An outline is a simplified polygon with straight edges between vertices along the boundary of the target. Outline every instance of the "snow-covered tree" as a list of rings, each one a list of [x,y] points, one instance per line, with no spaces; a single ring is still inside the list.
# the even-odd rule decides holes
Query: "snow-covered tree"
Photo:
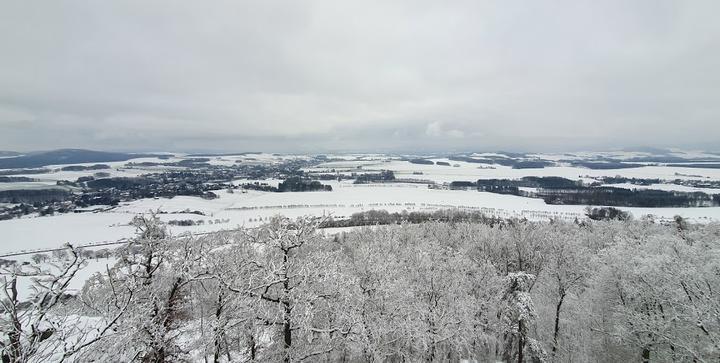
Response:
[[[137,237],[114,254],[118,261],[90,278],[76,297],[67,295],[69,283],[83,265],[84,256],[70,247],[50,262],[36,258],[36,264],[11,266],[2,271],[2,352],[4,361],[20,362],[56,360],[96,361],[296,361],[511,361],[515,362],[566,361],[718,361],[720,355],[720,224],[699,225],[677,220],[663,223],[651,219],[544,223],[513,220],[428,222],[358,228],[335,236],[317,231],[322,221],[311,217],[292,219],[276,216],[258,228],[194,235],[171,236],[155,214],[136,217]],[[35,289],[28,300],[21,299],[21,281],[31,281]]]
[[[17,265],[10,268],[0,270],[0,286],[2,290],[0,298],[0,354],[3,362],[27,362],[62,361],[74,357],[88,347],[105,338],[109,332],[117,326],[118,319],[123,315],[128,305],[119,306],[117,314],[109,319],[94,320],[80,314],[82,310],[72,303],[73,298],[69,293],[69,286],[85,263],[79,252],[71,245],[67,243],[63,256],[68,256],[55,263]]]

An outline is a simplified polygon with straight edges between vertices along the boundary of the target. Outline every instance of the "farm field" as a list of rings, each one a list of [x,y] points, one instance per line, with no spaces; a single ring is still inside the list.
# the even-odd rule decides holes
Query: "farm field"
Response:
[[[720,180],[720,169],[710,169],[662,166],[647,166],[635,168],[599,170],[568,166],[557,166],[541,168],[517,169],[508,166],[472,163],[457,161],[441,158],[427,160],[446,162],[452,166],[414,164],[399,160],[392,160],[385,162],[379,162],[361,161],[321,164],[314,168],[307,170],[313,172],[328,172],[334,169],[358,170],[358,166],[364,171],[385,169],[393,171],[398,178],[403,178],[421,180],[428,180],[441,183],[464,180],[471,181],[479,179],[515,179],[527,176],[554,176],[577,180],[591,180],[598,177],[611,177],[619,175],[630,178],[657,178],[671,180],[677,179],[686,180]]]
[[[123,204],[113,210],[96,213],[77,213],[40,217],[30,217],[4,221],[0,221],[0,234],[5,242],[0,246],[0,253],[56,247],[66,242],[81,244],[110,241],[132,237],[135,231],[128,224],[136,214],[157,211],[166,212],[159,217],[164,221],[183,220],[205,221],[203,225],[185,226],[170,226],[171,231],[176,234],[214,231],[242,226],[252,227],[260,224],[277,214],[293,217],[308,215],[331,215],[335,217],[349,217],[352,213],[374,209],[384,209],[391,212],[412,211],[426,211],[451,208],[480,211],[489,215],[506,218],[513,217],[526,218],[530,220],[546,220],[553,218],[571,220],[584,218],[585,206],[569,205],[549,205],[538,199],[473,191],[432,189],[422,184],[396,184],[354,185],[348,182],[328,182],[334,187],[332,192],[279,193],[251,191],[244,193],[219,193],[219,199],[209,200],[193,197],[178,196],[171,199],[145,199]],[[677,214],[698,222],[720,220],[720,208],[622,208],[637,217],[650,214],[660,219],[670,219]],[[199,211],[206,215],[191,214],[185,211]]]

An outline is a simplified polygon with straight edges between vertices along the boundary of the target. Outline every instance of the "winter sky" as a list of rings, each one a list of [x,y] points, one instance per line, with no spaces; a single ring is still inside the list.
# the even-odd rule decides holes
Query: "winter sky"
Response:
[[[0,0],[0,150],[31,150],[70,147],[134,151],[266,151],[519,150],[552,151],[640,146],[677,146],[720,150],[720,3],[716,1],[415,1],[271,1],[72,1]]]

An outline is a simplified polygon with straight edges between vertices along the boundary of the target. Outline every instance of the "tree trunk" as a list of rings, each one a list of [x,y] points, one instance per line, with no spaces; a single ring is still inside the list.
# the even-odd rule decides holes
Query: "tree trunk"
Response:
[[[518,333],[519,331],[518,338],[518,363],[522,363],[523,361],[523,353],[525,341],[524,342],[523,326],[523,322],[519,320],[518,327]]]
[[[169,292],[165,306],[165,308],[161,315],[156,314],[160,319],[161,326],[163,327],[162,332],[155,342],[158,347],[155,352],[154,356],[151,355],[151,361],[158,362],[164,362],[168,357],[167,347],[168,343],[166,340],[167,334],[173,329],[173,325],[175,321],[176,315],[177,304],[180,297],[180,291],[182,282],[182,278],[178,277],[174,281]]]
[[[284,361],[288,363],[290,362],[290,349],[292,342],[291,317],[292,309],[289,298],[290,290],[290,286],[288,276],[288,269],[289,251],[285,250],[283,258],[283,265],[284,283],[283,281],[284,295],[282,300],[282,304],[284,308],[283,325],[285,356]]]
[[[566,294],[562,293],[558,302],[556,306],[555,324],[554,327],[553,344],[552,351],[553,357],[556,353],[558,348],[558,344],[559,326],[561,306],[562,306],[565,295]]]
[[[213,363],[219,363],[219,357],[221,353],[221,339],[224,334],[219,326],[215,328],[214,337],[214,344]],[[223,299],[223,293],[219,291],[217,300],[216,305],[215,315],[216,323],[219,322],[222,313]]]
[[[220,341],[218,337],[215,337],[214,343],[213,362],[214,363],[219,363],[220,349]]]
[[[6,355],[3,355],[3,361],[14,362],[19,361],[21,354],[21,338],[22,326],[17,313],[18,298],[17,285],[17,278],[14,274],[10,281],[10,295],[11,301],[10,301],[12,317],[11,317],[13,328],[8,334],[8,347]]]
[[[650,362],[650,351],[649,347],[644,347],[642,353],[642,362],[646,363],[649,362]]]
[[[230,362],[232,361],[230,351],[230,346],[226,335],[225,334],[223,341],[224,343],[226,356],[228,360],[228,362]]]
[[[429,330],[432,335],[433,342],[430,344],[428,358],[427,362],[431,362],[435,361],[436,356],[435,335],[434,323],[431,319],[429,322]],[[430,312],[432,313],[432,308]]]
[[[252,361],[256,360],[257,348],[253,333],[251,332],[249,335],[249,346],[250,360]]]
[[[290,320],[292,310],[290,306],[289,302],[285,301],[283,302],[284,308],[283,333],[284,335],[285,358],[285,362],[290,362],[289,352],[292,342],[291,318]]]

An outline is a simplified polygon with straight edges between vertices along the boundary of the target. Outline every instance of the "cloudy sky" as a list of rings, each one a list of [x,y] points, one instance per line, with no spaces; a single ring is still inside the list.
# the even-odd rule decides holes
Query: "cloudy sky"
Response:
[[[76,147],[110,150],[230,151],[489,150],[567,150],[648,146],[676,146],[720,149],[720,1],[419,1],[271,1],[72,1],[0,0],[0,150],[27,150]]]

